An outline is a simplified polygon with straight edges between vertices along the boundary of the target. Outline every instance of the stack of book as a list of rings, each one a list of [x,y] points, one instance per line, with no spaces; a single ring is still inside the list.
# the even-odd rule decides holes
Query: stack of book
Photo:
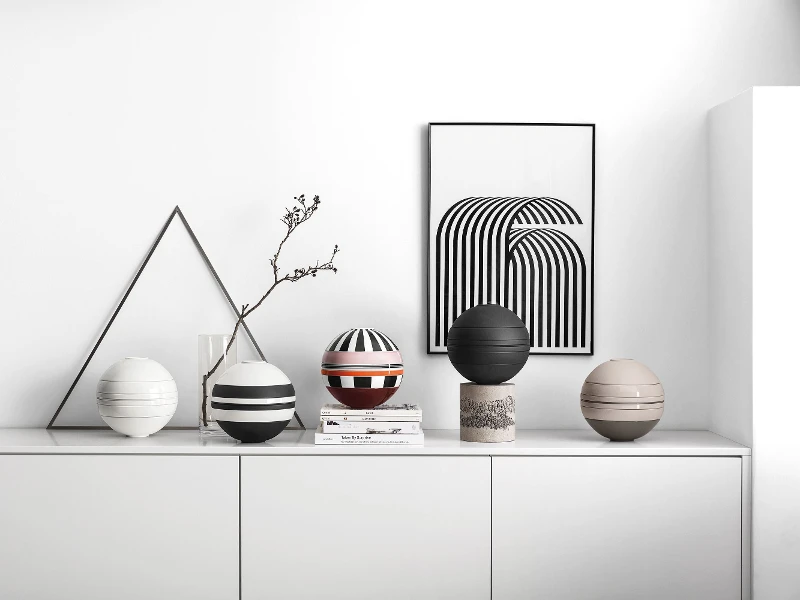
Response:
[[[315,444],[391,445],[423,445],[424,435],[421,424],[422,412],[419,406],[407,404],[397,405],[382,405],[372,409],[355,409],[339,404],[327,404],[322,407],[320,415],[320,424],[315,435]]]

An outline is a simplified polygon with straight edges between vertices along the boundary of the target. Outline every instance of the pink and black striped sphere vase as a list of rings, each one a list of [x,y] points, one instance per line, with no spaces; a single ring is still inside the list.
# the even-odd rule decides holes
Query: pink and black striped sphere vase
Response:
[[[321,372],[325,386],[338,402],[355,409],[369,409],[383,404],[396,392],[402,380],[403,374],[402,356],[396,344],[385,334],[372,328],[355,328],[346,331],[335,337],[326,349],[322,359]]]

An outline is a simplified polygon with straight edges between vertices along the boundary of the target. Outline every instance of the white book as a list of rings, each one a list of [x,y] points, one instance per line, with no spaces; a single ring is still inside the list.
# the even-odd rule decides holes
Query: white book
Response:
[[[340,420],[335,417],[329,417],[322,420],[322,433],[346,433],[369,434],[391,434],[400,435],[421,433],[421,422],[393,421],[354,421]]]
[[[321,425],[316,431],[315,436],[315,444],[320,445],[424,445],[424,433],[420,432],[416,434],[341,434],[323,433]]]
[[[343,419],[347,416],[347,420],[388,420],[421,421],[422,415],[421,408],[417,405],[406,404],[398,405],[385,404],[371,409],[355,409],[339,404],[325,404],[321,409],[320,414],[322,419],[333,416]]]

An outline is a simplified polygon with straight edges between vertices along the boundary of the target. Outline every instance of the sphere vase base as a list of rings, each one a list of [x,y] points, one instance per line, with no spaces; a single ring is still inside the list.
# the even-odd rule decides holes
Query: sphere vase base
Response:
[[[337,388],[326,386],[331,395],[340,403],[353,409],[366,410],[375,408],[383,404],[394,395],[398,388]]]
[[[642,437],[651,431],[659,421],[659,419],[645,421],[621,422],[587,419],[588,423],[596,432],[614,442],[630,442]]]
[[[481,385],[469,382],[460,384],[460,440],[470,442],[497,443],[515,441],[515,383],[503,383],[495,385]]]

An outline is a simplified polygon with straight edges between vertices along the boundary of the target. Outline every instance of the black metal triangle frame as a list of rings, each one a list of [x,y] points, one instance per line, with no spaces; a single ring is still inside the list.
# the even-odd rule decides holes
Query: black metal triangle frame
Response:
[[[240,312],[227,290],[185,217],[179,206],[175,206],[148,252],[130,284],[74,380],[49,423],[47,429],[104,429],[108,427],[80,426],[59,426],[53,425],[105,337],[151,258],[163,237],[176,215],[180,218],[192,241],[235,314],[236,318],[240,318]],[[242,326],[253,345],[260,358],[267,361],[255,338],[244,320]],[[295,412],[294,416],[301,430],[305,428],[300,416]],[[193,427],[167,427],[164,429],[196,429]]]

